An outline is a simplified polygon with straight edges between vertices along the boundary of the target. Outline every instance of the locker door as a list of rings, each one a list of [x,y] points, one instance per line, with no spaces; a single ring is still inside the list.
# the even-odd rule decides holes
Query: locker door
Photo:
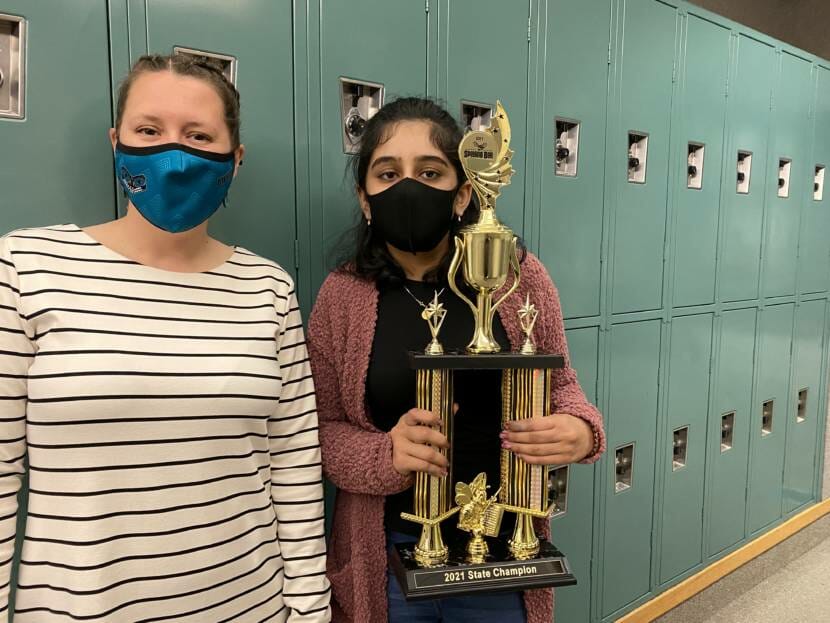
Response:
[[[786,423],[790,416],[789,373],[791,362],[791,342],[794,305],[787,304],[767,307],[760,312],[760,348],[757,363],[759,367],[755,397],[749,420],[750,438],[750,462],[748,508],[748,531],[750,535],[764,528],[782,516],[782,492]]]
[[[830,250],[827,245],[830,238],[830,197],[825,183],[830,182],[830,175],[826,167],[830,165],[830,70],[817,65],[816,69],[817,83],[817,95],[814,106],[815,116],[813,157],[809,162],[813,177],[807,184],[819,183],[818,189],[814,188],[805,201],[802,217],[801,240],[799,254],[799,289],[801,293],[809,293],[827,291],[830,274]],[[823,173],[819,175],[819,182],[815,181],[817,167],[824,167]]]
[[[712,314],[703,314],[676,318],[672,321],[665,434],[662,440],[665,449],[661,469],[664,473],[665,483],[662,504],[662,519],[660,565],[660,581],[665,584],[702,561],[702,515],[700,511],[703,506],[706,427],[709,397],[709,379],[712,333]]]
[[[589,621],[591,589],[591,564],[594,506],[594,466],[573,464],[564,468],[567,474],[565,505],[564,512],[554,515],[551,525],[553,543],[566,554],[579,583],[575,586],[557,590],[555,602],[555,619],[567,621]],[[595,404],[597,391],[598,342],[599,330],[595,327],[566,330],[572,364],[577,371],[580,383],[588,399]]]
[[[715,408],[709,417],[708,456],[709,483],[707,555],[712,557],[745,537],[745,523],[748,455],[750,429],[755,425],[755,411],[751,409],[752,385],[757,313],[754,308],[724,312],[721,318]]]
[[[811,98],[811,66],[809,62],[784,52],[781,55],[781,72],[774,98],[774,116],[772,149],[767,187],[767,215],[764,254],[763,293],[765,297],[795,294],[796,263],[801,206],[812,181],[808,132],[808,111]]]
[[[816,436],[819,429],[819,418],[825,415],[819,401],[821,393],[821,369],[824,335],[825,300],[802,302],[796,309],[796,325],[794,337],[794,385],[789,392],[791,408],[787,421],[787,437],[784,474],[784,513],[791,512],[813,499],[816,452]]]
[[[350,155],[344,145],[344,79],[364,90],[367,97],[377,98],[376,88],[382,88],[382,104],[400,96],[424,95],[426,83],[426,68],[427,22],[424,3],[404,0],[364,0],[358,8],[351,2],[319,2],[319,16],[313,19],[310,28],[319,32],[319,78],[319,101],[313,88],[309,100],[310,124],[319,128],[319,140],[312,136],[310,169],[313,201],[310,228],[309,250],[314,291],[338,258],[343,234],[360,219],[359,208],[355,197],[353,177],[349,168]]]
[[[612,191],[616,199],[613,262],[613,312],[618,313],[657,309],[661,307],[663,294],[663,270],[669,141],[677,10],[654,0],[634,0],[626,2],[622,34],[624,46],[618,59],[616,91],[619,98],[619,108],[610,112],[619,117],[611,132],[606,168],[614,180]]]
[[[6,37],[13,28],[18,39],[22,31],[22,102],[19,108],[11,102],[14,77],[6,66],[0,92],[0,110],[10,110],[10,116],[0,115],[0,235],[17,228],[72,222],[84,226],[112,219],[115,213],[112,149],[107,135],[112,119],[109,79],[107,8],[105,3],[94,0],[81,0],[69,3],[35,3],[25,0],[4,0],[0,5],[0,12],[25,19],[21,27],[16,20],[0,20],[0,58],[7,58]]]
[[[648,592],[650,587],[651,542],[654,478],[655,440],[661,331],[660,321],[647,321],[636,323],[615,325],[611,331],[610,378],[610,394],[606,420],[608,450],[603,463],[605,470],[605,506],[604,547],[601,554],[602,582],[602,617],[608,616]]]
[[[190,0],[174,3],[163,0],[147,0],[146,9],[148,48],[149,52],[172,53],[175,46],[231,56],[236,60],[237,84],[241,94],[242,140],[247,149],[244,165],[231,188],[227,207],[221,208],[212,220],[212,233],[227,242],[240,245],[275,260],[293,273],[296,224],[294,200],[293,95],[291,6],[286,3],[255,0],[243,3],[230,3]]]
[[[726,109],[726,82],[729,57],[730,30],[690,14],[687,20],[685,53],[680,98],[682,135],[675,143],[677,150],[673,157],[682,165],[682,173],[676,177],[676,223],[674,284],[673,305],[680,306],[714,303],[715,290],[715,267],[718,230],[718,212],[722,164],[724,121]]]
[[[728,105],[728,145],[725,157],[732,177],[723,182],[721,199],[724,234],[720,264],[719,297],[721,301],[731,301],[757,299],[759,294],[760,256],[765,188],[765,176],[768,157],[767,147],[770,118],[770,102],[773,73],[769,69],[774,66],[774,48],[744,35],[738,35],[735,50],[734,72],[730,77]]]
[[[603,194],[608,66],[605,58],[610,16],[610,2],[575,3],[564,0],[551,0],[548,5],[546,52],[544,68],[544,95],[536,125],[542,132],[540,207],[539,221],[529,235],[538,235],[538,255],[549,270],[562,296],[563,313],[567,318],[594,316],[600,313],[601,250],[603,229]],[[567,157],[557,159],[557,140],[562,132],[566,133]],[[562,53],[580,49],[580,54],[569,54],[569,62],[562,62]]]
[[[515,153],[513,164],[516,172],[496,204],[498,218],[518,234],[522,234],[524,225],[524,185],[529,166],[526,160],[527,102],[528,28],[530,7],[528,1],[512,3],[509,11],[501,0],[454,0],[445,4],[446,10],[438,13],[446,22],[439,24],[439,49],[446,58],[439,58],[438,97],[446,102],[449,111],[466,125],[470,117],[462,118],[462,112],[477,117],[474,113],[501,100],[509,117],[512,132],[511,147]],[[498,41],[498,50],[487,54],[485,61],[482,55],[481,41]]]

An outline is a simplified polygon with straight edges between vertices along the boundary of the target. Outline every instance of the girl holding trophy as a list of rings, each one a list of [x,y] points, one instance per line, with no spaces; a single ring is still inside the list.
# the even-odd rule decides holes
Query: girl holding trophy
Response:
[[[449,621],[549,622],[552,618],[551,590],[534,590],[407,602],[387,568],[387,546],[416,539],[419,527],[400,518],[411,509],[414,474],[420,472],[440,477],[448,476],[447,438],[435,413],[415,408],[415,372],[407,362],[408,351],[423,351],[431,335],[425,319],[436,309],[442,310],[441,339],[447,349],[463,349],[474,325],[469,308],[447,283],[452,238],[463,227],[478,220],[479,210],[458,155],[462,132],[449,113],[428,99],[404,98],[385,105],[368,123],[353,165],[361,218],[349,256],[324,282],[310,319],[308,346],[317,389],[323,472],[338,488],[327,570],[333,589],[334,620],[362,622]],[[552,372],[552,412],[546,417],[514,422],[502,430],[500,373],[494,370],[456,371],[453,382],[455,403],[452,479],[469,484],[482,471],[491,483],[499,482],[499,457],[504,448],[532,466],[596,461],[606,446],[601,415],[587,400],[567,359],[567,347],[557,291],[541,263],[530,253],[520,252],[521,282],[500,308],[493,323],[493,338],[505,350],[519,350],[524,337],[518,312],[529,296],[540,311],[534,334],[541,349],[565,355],[565,366]],[[546,534],[547,521],[536,528]],[[447,532],[448,541],[459,537]]]

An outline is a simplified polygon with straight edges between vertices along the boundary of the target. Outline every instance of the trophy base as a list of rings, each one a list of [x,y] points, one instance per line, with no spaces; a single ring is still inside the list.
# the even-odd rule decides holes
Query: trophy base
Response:
[[[395,544],[388,558],[405,598],[409,601],[468,595],[485,592],[506,592],[560,586],[575,585],[577,581],[565,556],[550,542],[541,540],[538,554],[526,560],[517,560],[508,552],[507,544],[501,541],[489,542],[490,551],[483,563],[470,563],[463,544],[449,549],[449,560],[442,567],[422,568],[415,560],[415,543]]]

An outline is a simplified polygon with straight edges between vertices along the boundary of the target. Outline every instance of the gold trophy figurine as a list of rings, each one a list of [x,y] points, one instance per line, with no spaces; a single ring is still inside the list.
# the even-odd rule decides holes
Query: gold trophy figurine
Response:
[[[414,550],[414,557],[418,564],[424,567],[433,567],[444,564],[448,557],[448,549],[443,541],[440,523],[460,510],[452,504],[451,485],[451,469],[446,477],[437,477],[424,472],[416,472],[414,490],[414,513],[401,513],[402,518],[422,525],[421,536]],[[416,404],[418,408],[433,412],[441,417],[441,427],[450,444],[452,443],[452,373],[445,369],[418,369],[416,376],[417,385]],[[447,312],[439,301],[437,292],[433,300],[422,312],[422,318],[428,323],[432,339],[424,351],[426,355],[433,356],[443,355],[444,350],[437,338]],[[450,460],[452,453],[444,448],[439,451]]]
[[[508,118],[501,103],[497,102],[490,126],[484,130],[466,133],[459,146],[459,154],[465,173],[472,184],[480,206],[480,214],[477,222],[461,229],[455,240],[455,251],[449,269],[449,287],[472,308],[475,320],[474,336],[466,348],[469,353],[495,353],[500,351],[500,347],[493,337],[492,326],[495,311],[519,285],[520,269],[516,251],[517,238],[509,228],[500,223],[495,214],[495,203],[500,194],[501,188],[509,184],[514,171],[510,161],[513,153],[510,147],[511,132]],[[474,304],[456,284],[457,271],[463,266],[463,280],[475,291],[477,300]],[[498,301],[493,302],[493,294],[503,287],[511,270],[514,275],[514,283]]]

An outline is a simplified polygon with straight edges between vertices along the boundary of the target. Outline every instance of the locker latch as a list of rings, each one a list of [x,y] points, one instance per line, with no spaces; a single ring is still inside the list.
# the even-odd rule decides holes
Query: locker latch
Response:
[[[646,133],[632,131],[628,133],[628,159],[627,163],[628,169],[628,182],[644,184],[646,179],[646,174],[648,143],[648,136]]]
[[[343,152],[349,154],[356,153],[367,123],[382,106],[384,97],[384,88],[382,84],[350,79],[339,77],[342,129]]]
[[[176,46],[173,49],[174,54],[189,56],[202,60],[209,60],[212,64],[220,66],[223,73],[230,83],[236,85],[237,75],[237,60],[235,56],[230,55],[184,47]]]
[[[548,484],[549,506],[553,505],[553,512],[551,517],[563,516],[567,510],[567,499],[569,475],[569,465],[564,465],[559,467],[551,467],[548,476]]]
[[[22,119],[24,115],[26,39],[26,21],[22,17],[0,14],[0,118]]]
[[[701,189],[703,180],[705,147],[704,143],[689,142],[687,152],[687,188],[692,189]]]
[[[673,431],[672,448],[672,468],[674,472],[686,466],[688,439],[689,426],[684,426]]]
[[[752,159],[752,152],[739,150],[737,157],[737,192],[741,194],[748,194],[750,187],[750,179]]]
[[[461,100],[461,121],[465,131],[478,131],[490,126],[490,122],[493,111],[493,106],[489,104],[480,103],[467,100]]]
[[[774,399],[762,402],[762,423],[761,430],[762,436],[770,435],[773,431]]]
[[[815,167],[814,179],[813,196],[814,200],[819,201],[823,199],[824,182],[825,174],[825,166],[818,163]]]
[[[796,418],[796,422],[799,423],[806,421],[807,417],[807,401],[808,389],[804,388],[798,391]]]
[[[791,163],[791,159],[785,158],[779,159],[778,176],[778,197],[783,198],[787,198],[789,195],[790,179]]]
[[[722,453],[725,452],[733,447],[734,422],[735,416],[735,412],[734,411],[722,414],[721,423],[721,439],[720,448]]]
[[[579,146],[580,121],[565,119],[556,117],[555,122],[555,143],[554,147],[555,175],[560,176],[575,177],[577,173]]]
[[[634,452],[634,444],[630,444],[617,448],[615,452],[615,492],[618,493],[630,488],[632,483]]]

